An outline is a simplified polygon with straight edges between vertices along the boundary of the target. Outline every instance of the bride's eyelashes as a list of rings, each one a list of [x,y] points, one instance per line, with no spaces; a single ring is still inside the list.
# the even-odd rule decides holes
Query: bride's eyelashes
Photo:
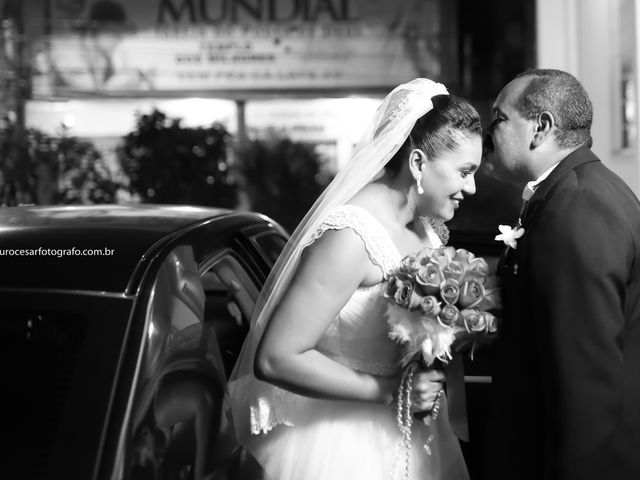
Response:
[[[474,165],[465,165],[459,170],[462,178],[466,178],[470,175],[474,175],[478,168]]]

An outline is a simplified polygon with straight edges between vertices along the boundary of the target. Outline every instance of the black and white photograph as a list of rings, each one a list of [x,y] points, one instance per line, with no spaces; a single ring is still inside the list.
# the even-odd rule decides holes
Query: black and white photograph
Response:
[[[634,0],[0,0],[0,324],[5,446],[0,448],[3,480],[640,480],[640,158],[639,131],[640,5]]]

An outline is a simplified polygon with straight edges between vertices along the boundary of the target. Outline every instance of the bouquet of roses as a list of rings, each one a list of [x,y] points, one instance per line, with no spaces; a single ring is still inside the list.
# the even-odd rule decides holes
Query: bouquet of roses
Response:
[[[414,374],[421,362],[430,367],[436,360],[446,363],[452,358],[451,353],[452,346],[462,346],[470,343],[472,356],[477,342],[492,335],[497,331],[496,318],[490,311],[500,309],[499,292],[495,276],[491,275],[486,261],[466,250],[443,246],[438,248],[424,248],[415,254],[405,257],[397,268],[390,275],[383,295],[388,300],[387,315],[391,338],[403,344],[405,352],[402,362],[404,369],[397,397],[397,419],[403,438],[405,466],[409,463],[411,428],[413,417],[411,411],[411,392]],[[437,418],[440,402],[438,393],[431,412],[422,418],[426,425]],[[429,455],[434,434],[430,434],[424,448]]]
[[[437,360],[447,363],[451,358],[451,347],[472,344],[471,355],[478,340],[491,336],[497,331],[496,318],[490,311],[500,309],[499,292],[495,276],[491,275],[486,261],[466,250],[443,246],[438,248],[424,248],[415,254],[405,257],[397,269],[392,272],[383,295],[388,300],[387,315],[390,328],[389,336],[404,345],[405,353],[402,362],[404,369],[397,398],[397,415],[398,425],[403,435],[404,461],[408,466],[412,419],[410,398],[414,374],[420,363],[430,366]],[[439,394],[431,411],[423,420],[426,425],[437,418],[439,407]],[[425,452],[431,454],[432,433],[424,446]]]
[[[412,361],[422,359],[428,367],[437,359],[445,363],[451,358],[451,345],[471,343],[473,351],[478,340],[493,334],[497,331],[496,318],[490,311],[500,309],[499,292],[495,276],[491,275],[486,261],[466,250],[443,246],[438,248],[424,248],[415,254],[405,257],[397,269],[390,275],[384,296],[389,302],[387,309],[390,337],[405,345],[405,354],[401,364],[405,366]]]

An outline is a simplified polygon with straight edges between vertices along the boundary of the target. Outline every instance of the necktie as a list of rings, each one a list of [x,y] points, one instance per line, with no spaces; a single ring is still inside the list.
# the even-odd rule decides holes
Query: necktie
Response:
[[[516,224],[513,229],[514,230],[522,229],[524,216],[530,199],[533,195],[538,184],[531,185],[529,182],[524,188],[522,195],[522,203]],[[512,249],[506,245],[504,250],[498,261],[497,270],[498,272],[502,272],[503,268],[507,265],[507,258],[509,253]],[[517,263],[513,268],[514,273],[517,273]]]
[[[524,189],[522,195],[523,202],[520,210],[516,226],[515,228],[517,229],[522,227],[522,222],[527,207],[530,199],[535,192],[535,188],[527,184]]]

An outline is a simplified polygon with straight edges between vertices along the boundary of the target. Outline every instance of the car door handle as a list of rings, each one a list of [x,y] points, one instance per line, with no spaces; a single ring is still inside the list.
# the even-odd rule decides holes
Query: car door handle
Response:
[[[465,381],[465,383],[482,384],[488,384],[492,383],[492,377],[490,376],[473,376],[469,375],[464,377]]]

